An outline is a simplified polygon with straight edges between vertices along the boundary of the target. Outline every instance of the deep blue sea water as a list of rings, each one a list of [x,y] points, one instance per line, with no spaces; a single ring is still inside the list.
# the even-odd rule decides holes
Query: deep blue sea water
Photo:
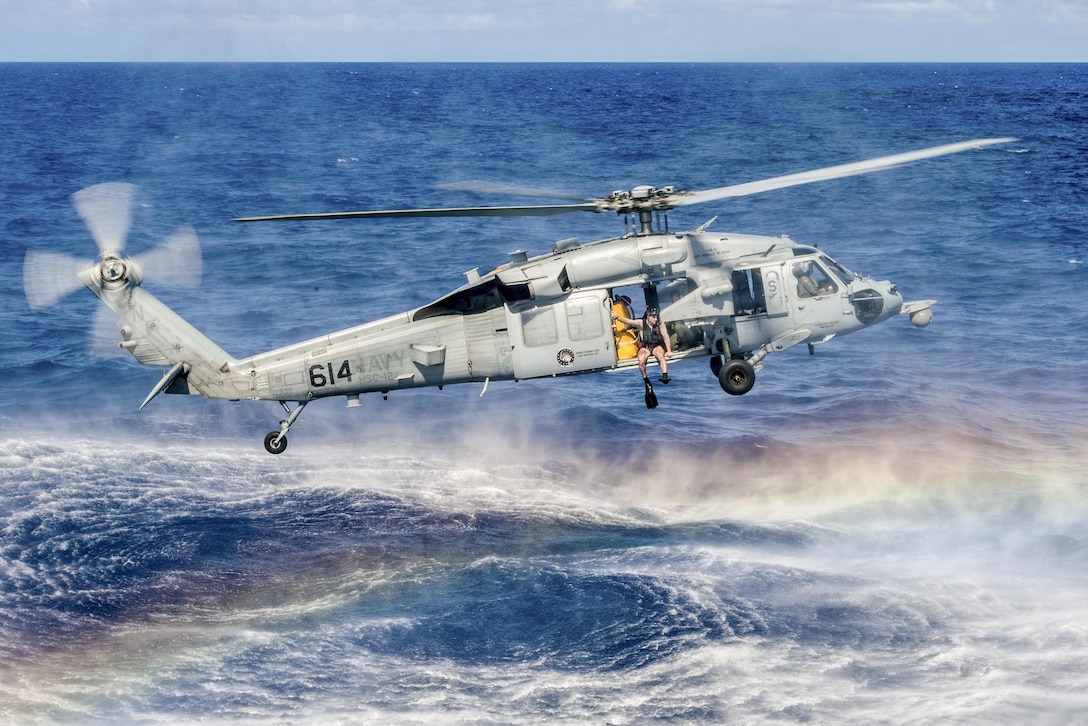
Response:
[[[782,723],[1068,723],[1088,718],[1088,371],[1088,65],[288,65],[0,64],[0,381],[0,723]],[[908,299],[939,299],[930,328],[895,320],[818,348],[772,355],[747,397],[725,397],[702,361],[679,364],[657,410],[646,411],[635,372],[476,386],[376,395],[349,411],[338,398],[309,406],[280,457],[266,455],[259,440],[283,416],[277,405],[162,396],[135,412],[160,371],[87,353],[97,301],[86,290],[33,313],[22,294],[22,257],[28,248],[92,257],[95,245],[68,200],[76,189],[110,180],[140,185],[129,251],[148,249],[183,224],[193,224],[202,241],[205,271],[199,291],[149,288],[237,357],[426,304],[520,248],[537,255],[571,235],[587,241],[623,232],[620,219],[603,215],[521,219],[441,219],[238,225],[228,219],[255,214],[532,202],[435,189],[443,183],[477,179],[593,197],[644,183],[704,189],[961,140],[1000,135],[1019,141],[878,173],[673,211],[669,224],[687,230],[718,214],[714,229],[776,235],[819,246],[854,270],[895,281]]]

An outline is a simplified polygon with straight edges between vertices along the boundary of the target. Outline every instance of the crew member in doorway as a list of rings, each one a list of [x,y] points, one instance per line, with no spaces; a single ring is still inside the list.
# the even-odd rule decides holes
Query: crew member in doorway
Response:
[[[657,308],[649,307],[644,314],[643,319],[637,320],[623,317],[612,311],[612,318],[628,325],[634,326],[639,333],[638,342],[638,365],[643,378],[648,382],[646,366],[651,355],[658,361],[662,374],[660,381],[667,385],[670,381],[667,370],[667,356],[673,354],[669,334],[666,326],[660,322]]]

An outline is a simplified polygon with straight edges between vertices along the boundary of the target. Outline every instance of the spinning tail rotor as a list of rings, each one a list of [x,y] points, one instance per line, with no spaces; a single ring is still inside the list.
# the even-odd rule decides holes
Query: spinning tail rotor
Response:
[[[123,249],[131,224],[133,199],[135,195],[135,187],[130,184],[114,182],[100,184],[79,190],[71,196],[72,203],[92,234],[100,253],[104,255],[111,251],[119,253]]]
[[[149,279],[160,285],[176,288],[194,288],[199,286],[202,273],[202,260],[196,232],[189,226],[180,228],[159,246],[132,257],[124,257],[123,252],[131,223],[135,186],[113,182],[88,187],[72,194],[72,203],[90,231],[99,251],[98,259],[92,260],[55,252],[28,250],[24,262],[24,289],[29,306],[36,310],[52,306],[82,286],[86,286],[111,307],[120,303],[119,296]],[[105,327],[96,324],[95,329]]]

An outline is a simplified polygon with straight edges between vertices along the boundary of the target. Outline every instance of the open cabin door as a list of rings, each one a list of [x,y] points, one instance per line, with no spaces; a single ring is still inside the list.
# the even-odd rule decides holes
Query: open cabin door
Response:
[[[742,349],[752,350],[781,332],[789,329],[792,324],[790,316],[790,302],[791,292],[788,288],[784,262],[777,261],[758,266],[747,267],[735,270],[733,274],[735,317],[735,338],[732,343]]]
[[[576,293],[554,301],[513,306],[508,309],[510,338],[513,346],[514,378],[530,378],[565,374],[613,367],[617,362],[607,294],[603,289]]]
[[[732,277],[735,313],[738,317],[760,316],[773,318],[790,314],[788,291],[783,262],[774,262],[757,267],[748,267],[735,270]]]

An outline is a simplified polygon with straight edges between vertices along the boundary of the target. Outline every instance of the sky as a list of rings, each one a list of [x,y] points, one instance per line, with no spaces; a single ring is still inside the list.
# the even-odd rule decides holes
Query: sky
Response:
[[[1088,62],[1088,0],[0,0],[0,61],[360,61],[747,62]]]

